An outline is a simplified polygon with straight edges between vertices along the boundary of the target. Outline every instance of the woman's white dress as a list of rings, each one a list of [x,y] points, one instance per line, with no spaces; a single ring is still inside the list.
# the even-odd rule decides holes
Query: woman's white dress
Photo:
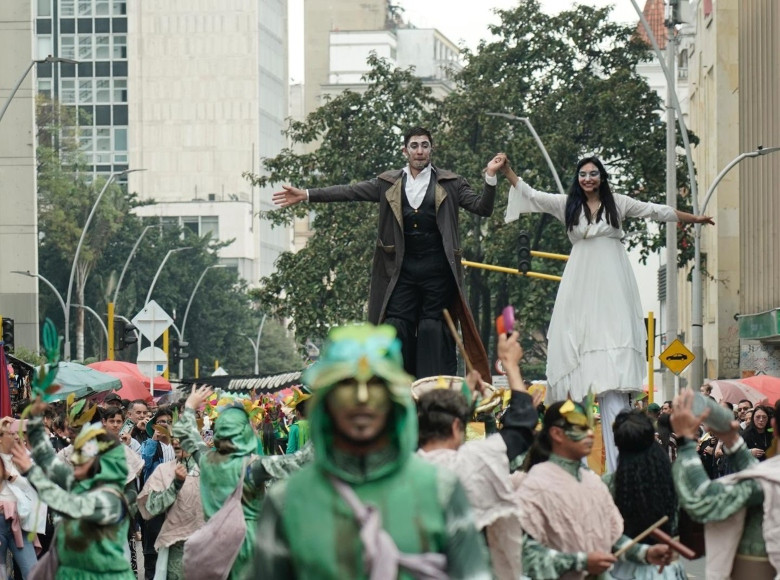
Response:
[[[623,231],[608,224],[603,215],[597,223],[588,223],[583,210],[578,223],[568,234],[572,249],[561,280],[548,332],[548,354],[547,369],[548,393],[552,401],[562,401],[570,394],[574,401],[582,401],[590,390],[597,395],[607,391],[632,392],[641,391],[647,368],[645,350],[646,333],[638,288],[627,253],[621,241]],[[506,216],[507,222],[517,219],[520,213],[549,213],[565,224],[566,195],[538,192],[521,180],[510,190]],[[616,193],[614,197],[621,224],[625,218],[647,218],[670,222],[678,221],[675,211],[669,206],[643,202]]]

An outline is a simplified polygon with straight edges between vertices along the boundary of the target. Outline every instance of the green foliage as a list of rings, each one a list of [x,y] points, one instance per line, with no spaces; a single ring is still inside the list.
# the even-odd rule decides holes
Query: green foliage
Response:
[[[93,182],[80,163],[76,144],[70,137],[74,120],[68,108],[44,101],[38,107],[40,132],[38,153],[39,217],[41,240],[39,247],[39,270],[65,297],[72,260],[86,218],[104,181]],[[233,374],[252,374],[255,354],[242,334],[255,336],[262,316],[233,268],[215,268],[209,270],[193,299],[184,331],[190,358],[184,361],[185,376],[193,375],[193,359],[198,357],[206,368],[216,359]],[[162,226],[148,230],[122,281],[115,312],[131,319],[143,307],[149,287],[160,264],[170,249],[187,246],[192,249],[170,255],[151,295],[174,319],[177,326],[181,327],[185,310],[196,283],[205,268],[218,263],[218,251],[228,243],[213,242],[209,236],[199,237],[187,228]],[[79,260],[85,304],[104,316],[115,291],[119,276],[133,246],[147,225],[156,224],[156,219],[143,220],[131,211],[140,204],[134,194],[112,184],[106,192],[90,225]],[[301,367],[302,361],[286,336],[271,330],[265,338],[270,367],[288,370]],[[100,325],[90,316],[85,320],[86,354],[101,360],[107,358],[105,339]],[[53,293],[42,286],[40,302],[41,318],[51,317],[59,330],[64,328],[61,306]],[[137,347],[115,353],[119,359],[136,361]],[[74,292],[72,303],[78,303],[78,292]],[[145,339],[142,348],[150,345]],[[265,362],[261,354],[261,368]]]
[[[526,0],[510,10],[500,11],[501,23],[493,28],[493,39],[481,43],[457,78],[457,88],[441,103],[434,103],[410,71],[391,70],[387,63],[372,56],[368,90],[360,95],[348,91],[326,103],[302,122],[292,122],[287,133],[293,145],[322,143],[315,152],[297,155],[290,149],[265,162],[267,177],[251,177],[256,184],[291,183],[306,188],[371,179],[384,170],[401,166],[399,136],[407,126],[421,124],[434,130],[435,163],[467,177],[478,188],[486,161],[497,151],[506,151],[516,172],[537,189],[556,192],[555,180],[525,124],[485,114],[491,111],[529,118],[547,148],[565,188],[571,184],[577,160],[587,154],[601,156],[609,170],[613,191],[661,204],[665,197],[665,124],[660,116],[660,100],[636,71],[637,64],[651,57],[647,47],[634,34],[633,28],[608,21],[609,9],[577,5],[553,17],[542,13],[538,0]],[[371,259],[376,231],[376,211],[364,204],[300,204],[292,209],[269,213],[272,220],[287,223],[314,210],[314,233],[303,251],[279,257],[276,274],[264,279],[257,296],[263,309],[292,320],[300,337],[322,338],[330,325],[365,317]],[[524,330],[523,343],[530,365],[546,359],[546,331],[557,291],[557,283],[473,269],[466,272],[469,301],[484,343],[492,350],[495,316],[507,303],[516,305]],[[563,226],[547,215],[526,215],[516,222],[504,224],[507,184],[501,181],[494,216],[484,219],[464,212],[461,216],[461,242],[465,259],[510,267],[516,264],[517,234],[524,230],[531,234],[533,249],[568,254],[571,248]],[[664,245],[664,228],[652,236],[643,220],[630,220],[623,225],[630,246],[640,246],[645,257]],[[564,263],[533,258],[532,271],[560,275]],[[678,184],[687,185],[687,174],[681,159],[678,166]],[[690,259],[684,239],[681,260]],[[681,197],[678,207],[687,206]]]
[[[287,148],[274,158],[264,160],[268,176],[248,176],[255,185],[294,183],[308,188],[371,179],[383,171],[401,166],[403,159],[401,153],[403,131],[412,126],[430,124],[433,118],[429,112],[434,103],[427,88],[408,70],[392,69],[387,62],[372,55],[368,61],[373,68],[366,78],[369,86],[363,95],[348,91],[328,101],[303,122],[292,122],[287,131],[288,137],[296,144],[322,143],[315,152],[297,155]],[[319,204],[313,207],[302,204],[286,210],[267,212],[266,217],[278,223],[290,223],[294,216],[303,217],[313,210],[312,228],[315,232],[306,247],[297,253],[283,254],[277,262],[277,272],[262,280],[262,286],[256,295],[261,309],[281,318],[291,319],[298,336],[323,340],[332,324],[365,319],[371,261],[376,235],[378,208],[372,204]]]

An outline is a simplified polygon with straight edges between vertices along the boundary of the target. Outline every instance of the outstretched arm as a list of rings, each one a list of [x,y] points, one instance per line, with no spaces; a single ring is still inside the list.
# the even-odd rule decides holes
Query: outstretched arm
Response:
[[[273,203],[282,207],[286,207],[294,205],[308,199],[308,195],[306,191],[292,186],[282,185],[283,190],[279,192],[275,192],[272,197]]]
[[[674,209],[675,212],[680,222],[691,223],[698,223],[702,224],[715,225],[714,220],[710,216],[706,216],[696,215],[678,210]]]

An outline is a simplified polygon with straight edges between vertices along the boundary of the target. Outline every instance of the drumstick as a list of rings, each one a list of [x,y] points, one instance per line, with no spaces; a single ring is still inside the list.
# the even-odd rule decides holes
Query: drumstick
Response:
[[[652,533],[656,529],[668,521],[669,517],[668,516],[664,516],[626,544],[616,552],[613,554],[617,559],[626,552],[633,546]]]
[[[445,307],[443,314],[452,335],[464,360],[467,374],[473,370],[473,367],[467,354],[463,343],[459,335],[452,319],[447,309]]]
[[[691,549],[659,529],[654,529],[651,533],[651,535],[661,542],[668,545],[672,549],[687,559],[692,560],[696,558],[696,553]]]

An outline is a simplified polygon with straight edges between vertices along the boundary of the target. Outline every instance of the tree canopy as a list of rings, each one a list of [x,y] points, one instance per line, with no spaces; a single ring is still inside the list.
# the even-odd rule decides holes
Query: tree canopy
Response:
[[[493,37],[466,54],[466,65],[456,78],[456,89],[438,103],[411,70],[400,70],[372,55],[365,93],[347,91],[328,100],[303,121],[290,123],[287,134],[293,145],[321,143],[313,153],[297,154],[291,148],[264,162],[266,176],[248,176],[258,184],[291,183],[300,187],[315,187],[371,179],[385,170],[403,166],[401,133],[412,125],[428,126],[434,134],[434,163],[463,175],[478,189],[486,162],[497,151],[506,151],[516,172],[538,190],[557,191],[550,170],[524,122],[486,115],[492,111],[529,119],[545,145],[565,188],[569,188],[578,158],[596,154],[606,163],[613,191],[660,204],[665,201],[665,128],[659,98],[637,72],[637,64],[651,57],[647,47],[634,33],[634,28],[608,21],[609,9],[577,5],[555,16],[543,13],[537,0],[528,0],[499,13],[502,22],[491,29]],[[376,207],[369,203],[301,205],[269,214],[280,223],[313,211],[313,234],[303,251],[281,255],[274,274],[262,280],[257,296],[263,309],[291,319],[298,335],[321,340],[331,325],[365,318],[371,258],[376,236]],[[515,304],[524,326],[524,344],[529,358],[542,364],[545,357],[545,335],[557,288],[557,283],[472,269],[466,272],[470,306],[486,346],[492,343],[494,316],[507,304]],[[495,213],[488,219],[461,213],[461,242],[465,259],[516,268],[517,235],[522,231],[530,232],[534,249],[567,254],[571,248],[563,226],[545,215],[526,215],[515,223],[504,224],[507,184],[500,180]],[[664,245],[664,227],[654,234],[641,219],[623,223],[628,245],[640,247],[645,256]],[[531,270],[559,274],[563,265],[534,258]],[[688,177],[681,159],[678,164],[678,183],[684,186]],[[686,208],[686,199],[680,198],[677,207]]]

